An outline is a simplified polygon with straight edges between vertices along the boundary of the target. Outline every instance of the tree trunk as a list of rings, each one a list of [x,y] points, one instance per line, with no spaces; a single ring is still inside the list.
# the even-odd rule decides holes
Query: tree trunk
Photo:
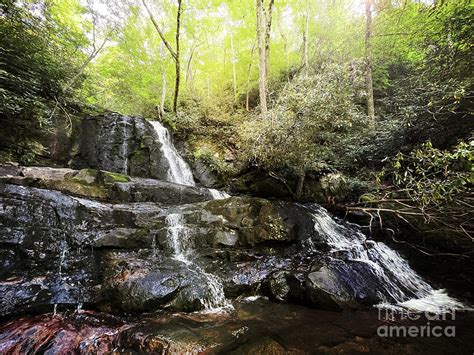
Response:
[[[164,36],[164,35],[154,17],[147,5],[145,0],[141,0],[152,22],[162,41],[170,53],[173,58],[175,62],[176,73],[175,84],[175,88],[173,104],[173,110],[175,114],[177,111],[177,106],[179,93],[180,75],[180,53],[179,48],[180,26],[181,8],[181,4],[182,0],[178,0],[177,24],[176,37],[176,50],[175,52],[169,43]]]
[[[96,47],[94,43],[94,48],[92,52],[81,66],[79,69],[79,71],[75,74],[73,78],[69,80],[69,81],[65,87],[64,90],[69,89],[80,76],[81,76],[85,69],[99,53],[103,48],[112,35],[114,31],[115,30],[112,30],[107,33],[100,46],[96,50]]]
[[[194,55],[196,51],[199,46],[199,44],[193,44],[187,63],[186,76],[186,82],[188,83],[190,91],[194,96],[195,92],[193,73],[192,66],[191,66]]]
[[[278,23],[277,21],[279,31],[283,41],[285,57],[285,67],[288,68],[290,67],[289,54],[289,47],[287,38],[281,26],[281,12],[278,17]],[[287,70],[287,81],[290,82],[290,72],[291,71]]]
[[[298,176],[298,177],[296,189],[295,193],[295,197],[297,200],[301,198],[304,184],[305,177],[305,173],[302,174]]]
[[[268,84],[268,75],[270,64],[270,37],[271,33],[272,17],[272,12],[273,8],[274,0],[270,0],[269,3],[267,11],[265,13],[265,78]]]
[[[264,26],[263,19],[264,21],[263,6],[263,0],[256,0],[256,5],[257,25],[256,29],[257,33],[257,37],[259,58],[259,85],[260,107],[261,113],[266,116],[267,110],[267,101],[266,94],[267,96],[266,79],[266,72],[265,45],[264,30]]]
[[[367,108],[370,128],[375,128],[375,116],[374,101],[373,90],[372,67],[372,50],[371,46],[372,28],[372,0],[366,0],[365,4],[366,16],[366,34],[365,38],[366,54],[366,80],[367,102]]]
[[[163,62],[162,64],[161,83],[162,88],[160,105],[159,107],[160,119],[162,119],[164,115],[164,109],[166,98],[166,69],[164,61],[165,60],[164,51],[164,44],[163,41],[160,50],[160,55]]]
[[[175,88],[173,104],[173,109],[174,113],[177,113],[177,109],[179,93],[180,81],[180,32],[182,4],[182,0],[178,0],[177,22],[176,29],[176,48],[175,69],[176,73]]]
[[[164,110],[166,98],[166,83],[167,85],[166,78],[166,73],[165,68],[163,65],[162,72],[162,88],[160,106],[160,115],[162,119],[166,110]]]

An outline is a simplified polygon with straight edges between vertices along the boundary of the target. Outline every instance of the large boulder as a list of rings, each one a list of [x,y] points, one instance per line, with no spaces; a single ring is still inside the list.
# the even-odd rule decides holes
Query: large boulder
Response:
[[[167,160],[163,155],[158,137],[152,125],[143,118],[136,116],[126,116],[115,113],[107,113],[102,115],[85,117],[82,121],[78,138],[78,151],[71,161],[71,167],[78,169],[87,168],[92,168],[127,174],[132,176],[147,177],[166,180],[169,165]]]

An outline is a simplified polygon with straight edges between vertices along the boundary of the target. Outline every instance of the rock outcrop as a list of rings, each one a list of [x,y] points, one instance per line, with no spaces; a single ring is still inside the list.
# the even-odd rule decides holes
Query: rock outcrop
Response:
[[[162,146],[152,125],[146,120],[137,116],[126,116],[115,113],[107,113],[102,115],[85,117],[81,122],[78,138],[78,153],[72,158],[71,167],[78,169],[91,168],[126,174],[139,177],[145,177],[166,180],[169,163],[162,153]]]
[[[400,301],[429,286],[420,281],[413,285],[406,285],[384,269],[382,249],[373,248],[369,261],[365,261],[362,241],[354,242],[354,249],[350,244],[334,247],[335,236],[345,243],[361,239],[360,232],[335,222],[321,210],[303,205],[246,197],[233,197],[214,201],[209,190],[91,169],[80,170],[41,168],[4,169],[0,181],[0,315],[5,316],[20,313],[50,310],[56,305],[60,308],[74,308],[81,304],[110,312],[141,312],[161,309],[189,311],[226,305],[227,299],[258,294],[265,295],[277,301],[296,302],[331,310],[360,307],[382,301]]]

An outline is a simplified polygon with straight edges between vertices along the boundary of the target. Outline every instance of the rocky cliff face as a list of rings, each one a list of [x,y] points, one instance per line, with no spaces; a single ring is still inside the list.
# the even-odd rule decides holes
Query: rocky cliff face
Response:
[[[164,156],[161,143],[153,126],[143,118],[134,116],[125,116],[115,113],[107,113],[102,115],[85,117],[81,122],[78,138],[78,153],[72,158],[71,167],[76,168],[93,168],[126,174],[139,177],[145,177],[166,180],[169,167],[169,162]]]

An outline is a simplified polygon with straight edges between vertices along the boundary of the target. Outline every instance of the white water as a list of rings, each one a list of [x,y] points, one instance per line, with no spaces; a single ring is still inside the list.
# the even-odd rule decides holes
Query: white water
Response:
[[[122,131],[124,139],[123,140],[121,147],[121,155],[123,159],[122,173],[124,174],[128,174],[128,138],[129,140],[128,134],[127,125],[125,121],[122,126]]]
[[[161,144],[161,151],[168,163],[169,167],[167,174],[167,181],[179,184],[191,186],[195,186],[195,182],[193,178],[192,171],[188,165],[179,154],[171,141],[170,135],[167,129],[158,121],[150,121],[150,123],[154,128],[158,136],[158,138]]]
[[[230,197],[230,195],[223,191],[221,191],[214,189],[210,188],[209,191],[214,200],[224,199]]]
[[[217,276],[206,272],[192,261],[190,258],[192,252],[191,235],[190,230],[185,224],[184,216],[181,214],[170,214],[166,217],[167,229],[167,239],[170,240],[172,249],[174,253],[173,258],[185,264],[189,270],[202,276],[206,279],[207,296],[201,299],[200,300],[206,310],[218,310],[227,305],[222,284]]]
[[[412,269],[399,253],[389,247],[385,243],[366,240],[366,236],[354,228],[348,228],[332,219],[324,208],[316,205],[306,208],[310,209],[313,217],[315,230],[319,233],[332,248],[331,252],[345,252],[350,260],[367,263],[378,279],[383,291],[393,298],[389,301],[382,292],[378,293],[383,301],[378,307],[392,307],[394,299],[397,306],[417,311],[441,312],[447,309],[461,309],[466,308],[463,304],[446,294],[444,290],[435,290]]]

